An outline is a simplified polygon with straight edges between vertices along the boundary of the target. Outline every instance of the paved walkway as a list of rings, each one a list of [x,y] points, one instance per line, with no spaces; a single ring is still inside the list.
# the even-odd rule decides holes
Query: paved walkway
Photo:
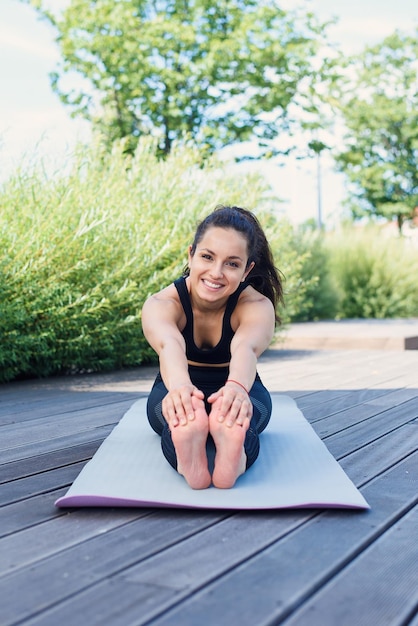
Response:
[[[287,349],[357,349],[400,350],[418,350],[418,318],[412,319],[354,319],[298,323],[292,324],[279,336],[276,347]]]

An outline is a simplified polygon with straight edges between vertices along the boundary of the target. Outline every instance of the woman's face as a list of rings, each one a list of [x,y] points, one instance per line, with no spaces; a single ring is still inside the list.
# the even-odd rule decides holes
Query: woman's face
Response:
[[[235,292],[239,285],[246,277],[254,266],[252,262],[247,269],[248,257],[247,242],[244,236],[239,232],[230,228],[210,227],[197,245],[192,257],[190,246],[189,255],[190,283],[193,294],[206,301],[214,302],[226,300],[231,294]]]

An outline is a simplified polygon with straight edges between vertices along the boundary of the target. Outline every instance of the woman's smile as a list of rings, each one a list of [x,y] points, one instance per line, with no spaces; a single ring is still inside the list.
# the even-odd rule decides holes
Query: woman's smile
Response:
[[[223,285],[219,283],[215,283],[207,279],[202,279],[203,283],[208,287],[211,289],[216,289],[214,290],[220,289]]]

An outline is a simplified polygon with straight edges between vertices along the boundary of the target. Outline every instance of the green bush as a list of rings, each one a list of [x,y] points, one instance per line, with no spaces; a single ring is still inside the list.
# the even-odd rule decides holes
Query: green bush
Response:
[[[47,178],[38,172],[17,171],[0,192],[0,381],[65,373],[116,369],[138,365],[156,359],[142,334],[141,311],[144,300],[180,275],[187,259],[187,248],[198,221],[218,204],[237,204],[256,211],[271,244],[277,265],[284,275],[286,307],[281,311],[284,323],[329,318],[418,316],[418,291],[415,284],[418,271],[418,251],[403,239],[383,237],[379,230],[346,228],[339,233],[322,234],[309,229],[295,228],[286,220],[276,220],[274,206],[263,178],[255,174],[239,174],[214,160],[202,163],[200,153],[191,145],[177,146],[165,161],[157,158],[151,141],[141,141],[134,156],[127,157],[121,143],[109,154],[95,146],[81,148],[69,173]]]
[[[328,238],[327,245],[330,268],[338,292],[339,304],[337,316],[341,318],[386,318],[418,316],[418,292],[417,287],[418,265],[418,250],[412,246],[410,241],[400,237],[383,236],[381,230],[374,226],[360,230],[347,228]]]
[[[187,259],[187,247],[198,220],[220,203],[260,208],[259,217],[268,227],[280,266],[288,276],[290,287],[301,282],[298,274],[302,260],[289,244],[287,225],[281,226],[270,213],[261,211],[269,204],[265,183],[258,175],[233,175],[213,160],[202,165],[199,153],[193,146],[176,147],[166,160],[157,160],[152,142],[141,141],[133,158],[125,156],[122,144],[108,154],[95,147],[81,149],[69,173],[48,179],[38,173],[18,172],[4,185],[0,195],[0,380],[76,372],[106,370],[138,365],[155,357],[143,336],[141,326],[141,308],[146,297],[169,283],[181,273]],[[302,284],[298,294],[291,293],[288,299],[292,310],[292,298],[301,298]]]
[[[331,272],[329,254],[325,245],[324,233],[320,231],[301,227],[294,233],[293,244],[294,249],[298,251],[298,256],[303,261],[298,273],[299,278],[304,287],[302,297],[298,300],[296,310],[292,311],[291,322],[300,322],[334,318],[338,311],[338,295]]]

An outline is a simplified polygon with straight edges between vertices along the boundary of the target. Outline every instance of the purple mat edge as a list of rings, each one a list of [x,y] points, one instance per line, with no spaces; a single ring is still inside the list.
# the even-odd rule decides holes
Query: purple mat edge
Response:
[[[220,510],[229,510],[228,507],[201,505],[194,504],[189,506],[182,504],[132,500],[131,499],[89,495],[76,495],[74,496],[64,496],[60,498],[55,502],[55,506],[59,508],[89,507],[142,508],[168,508]],[[326,504],[319,502],[310,502],[312,503],[296,504],[289,504],[278,506],[269,506],[253,508],[252,506],[232,507],[231,510],[275,510],[298,509],[336,509],[362,511],[369,510],[363,506],[357,505]]]

